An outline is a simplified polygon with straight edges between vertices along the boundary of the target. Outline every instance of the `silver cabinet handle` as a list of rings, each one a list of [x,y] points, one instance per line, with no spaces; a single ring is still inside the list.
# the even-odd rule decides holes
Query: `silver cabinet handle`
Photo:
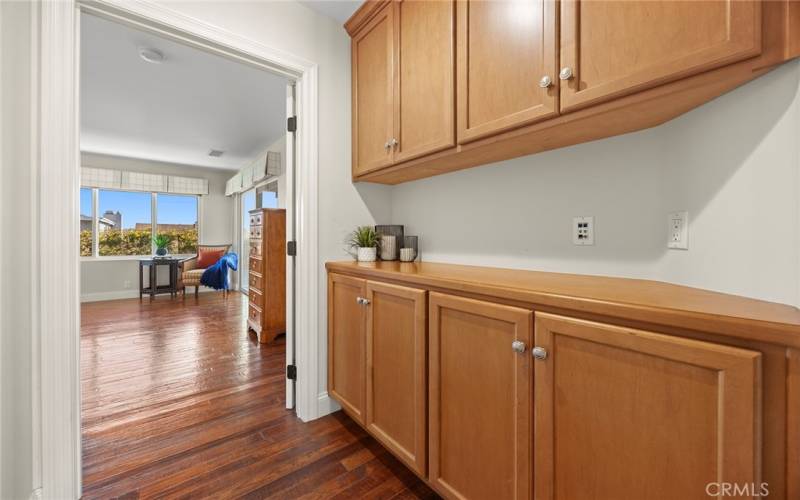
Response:
[[[573,76],[573,72],[572,68],[568,67],[563,67],[565,68],[562,68],[559,74],[559,78],[562,80],[568,80],[572,78]]]
[[[552,80],[550,76],[546,75],[540,79],[539,83],[539,87],[544,88],[549,88],[552,84]]]
[[[399,142],[396,138],[392,138],[391,141],[391,146],[394,147],[398,146]]]
[[[546,359],[548,355],[547,351],[543,348],[537,346],[532,349],[532,355],[535,359],[540,360],[544,360]]]
[[[384,145],[384,149],[387,150],[389,150],[391,147],[391,143],[390,141],[386,141]]]
[[[357,297],[356,302],[360,305],[369,305],[370,301],[368,299],[361,297]]]
[[[524,353],[526,349],[526,345],[523,341],[516,340],[512,342],[512,350],[518,353]]]

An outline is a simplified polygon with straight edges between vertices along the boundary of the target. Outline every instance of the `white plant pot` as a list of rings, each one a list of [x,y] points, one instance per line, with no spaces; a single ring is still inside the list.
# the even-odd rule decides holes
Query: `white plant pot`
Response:
[[[376,261],[377,253],[377,247],[359,247],[357,253],[357,260],[360,262],[372,262]]]

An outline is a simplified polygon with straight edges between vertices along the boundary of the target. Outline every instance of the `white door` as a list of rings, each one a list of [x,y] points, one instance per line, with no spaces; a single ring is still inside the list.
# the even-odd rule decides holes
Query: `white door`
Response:
[[[295,132],[289,132],[287,126],[285,165],[285,188],[287,193],[285,205],[286,213],[286,236],[287,242],[296,241],[296,227],[295,206],[296,202],[295,189]],[[294,330],[295,320],[295,257],[287,255],[286,266],[286,366],[295,365],[295,334]],[[287,86],[286,113],[287,117],[295,117],[295,84],[291,83]],[[286,408],[295,408],[295,381],[286,377]]]

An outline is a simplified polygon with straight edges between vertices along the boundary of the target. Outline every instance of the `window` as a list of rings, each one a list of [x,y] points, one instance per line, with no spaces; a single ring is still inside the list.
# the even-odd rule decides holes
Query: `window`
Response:
[[[157,234],[166,234],[171,241],[168,251],[172,254],[196,254],[198,241],[198,197],[191,195],[183,195],[163,194],[159,193],[156,200],[157,212]]]
[[[152,251],[152,195],[148,193],[104,190],[98,190],[98,199],[97,224],[98,230],[99,256],[131,256],[150,255]]]
[[[80,188],[80,255],[84,257],[143,256],[152,255],[155,250],[153,240],[153,230],[158,234],[164,233],[170,237],[169,253],[176,255],[187,255],[196,253],[198,242],[198,232],[199,196],[89,188]]]

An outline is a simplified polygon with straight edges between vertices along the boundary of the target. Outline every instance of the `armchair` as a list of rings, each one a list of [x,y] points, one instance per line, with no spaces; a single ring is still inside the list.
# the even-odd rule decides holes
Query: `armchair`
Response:
[[[179,265],[178,289],[182,291],[185,297],[187,286],[195,286],[195,296],[198,295],[201,277],[207,266],[199,267],[198,265],[200,254],[207,252],[221,252],[221,254],[228,252],[231,246],[230,244],[222,245],[198,245],[198,254],[192,257],[182,260]]]

